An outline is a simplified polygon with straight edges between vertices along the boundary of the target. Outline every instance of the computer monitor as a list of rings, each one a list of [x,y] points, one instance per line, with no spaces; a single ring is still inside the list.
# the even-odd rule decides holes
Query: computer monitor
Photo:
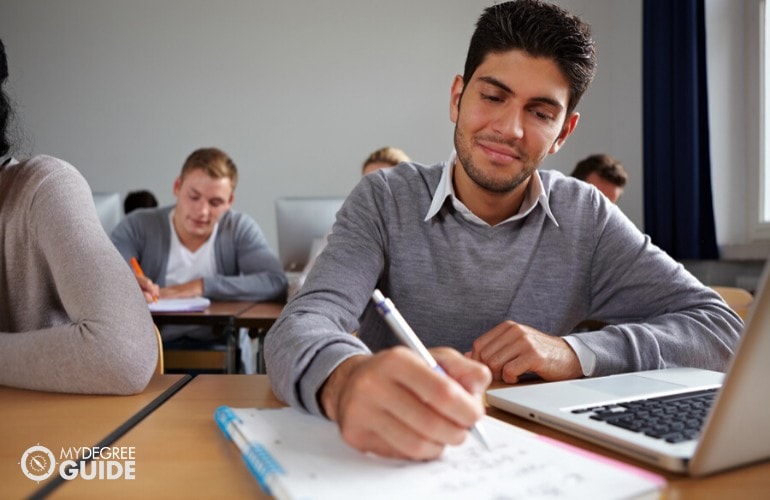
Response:
[[[288,197],[277,199],[275,203],[279,256],[285,272],[297,272],[302,271],[308,261],[313,241],[326,235],[331,230],[337,212],[344,201],[344,197]]]
[[[109,235],[115,227],[119,224],[123,217],[123,204],[119,193],[102,193],[96,192],[92,194],[97,214],[106,233]]]

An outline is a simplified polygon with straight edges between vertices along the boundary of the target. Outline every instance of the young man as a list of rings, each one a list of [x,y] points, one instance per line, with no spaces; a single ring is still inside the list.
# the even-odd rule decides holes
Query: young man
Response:
[[[618,200],[622,195],[626,186],[628,177],[623,165],[617,160],[611,156],[606,154],[594,154],[578,162],[571,176],[592,184],[613,203],[617,203]]]
[[[278,258],[268,245],[258,224],[248,215],[231,210],[237,179],[237,167],[224,152],[214,147],[195,150],[186,160],[179,176],[174,182],[173,191],[177,201],[176,205],[134,212],[128,215],[112,233],[112,240],[124,259],[137,258],[146,277],[136,277],[148,302],[156,297],[173,298],[204,296],[214,300],[247,300],[262,301],[279,299],[286,295],[286,279]],[[174,340],[185,333],[179,329],[163,329],[164,340]],[[196,330],[186,334],[195,338],[207,338],[211,336],[210,330]]]
[[[454,78],[449,99],[456,154],[447,162],[428,167],[409,163],[363,177],[339,212],[327,245],[302,290],[288,305],[266,338],[267,368],[275,394],[289,404],[338,422],[343,438],[355,448],[383,455],[421,459],[437,457],[446,444],[461,442],[484,410],[479,396],[492,379],[513,383],[529,371],[548,381],[681,365],[725,369],[738,337],[742,322],[716,295],[655,246],[605,197],[584,183],[556,172],[536,170],[545,156],[557,152],[578,124],[576,105],[594,75],[595,57],[589,26],[552,4],[522,0],[491,6],[481,16],[471,41],[463,75]],[[401,346],[372,306],[370,296],[376,287],[389,296],[421,339],[433,352],[449,377],[433,372],[419,356]],[[589,317],[610,324],[602,330],[570,334],[576,325]]]

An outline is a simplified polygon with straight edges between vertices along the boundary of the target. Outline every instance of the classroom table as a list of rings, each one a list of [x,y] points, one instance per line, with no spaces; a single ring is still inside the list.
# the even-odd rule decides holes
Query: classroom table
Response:
[[[61,450],[80,447],[106,446],[119,437],[147,413],[162,403],[191,378],[186,375],[155,375],[142,393],[130,396],[66,394],[25,390],[0,386],[0,479],[0,498],[23,498],[59,479],[58,473],[39,483],[26,477],[21,468],[22,457],[30,447],[40,445],[51,451],[58,463]]]
[[[214,422],[213,413],[220,404],[235,407],[282,407],[271,391],[268,379],[265,375],[199,375],[146,419],[117,441],[116,445],[137,447],[136,480],[90,481],[79,478],[62,485],[53,492],[52,498],[105,498],[118,496],[126,498],[146,497],[179,498],[268,498],[261,490],[256,479],[250,474],[235,445],[227,439]],[[757,464],[703,478],[694,478],[665,472],[578,439],[495,409],[487,408],[490,415],[516,425],[645,469],[666,477],[668,482],[662,494],[663,498],[679,499],[738,498],[745,499],[766,498],[770,489],[770,461]]]
[[[236,328],[244,327],[249,328],[251,338],[258,338],[258,347],[256,365],[256,374],[265,374],[266,370],[264,358],[264,340],[267,332],[279,317],[285,305],[285,302],[261,302],[253,305],[247,309],[241,312],[235,317],[234,324]]]
[[[157,326],[170,325],[204,325],[211,326],[216,337],[224,338],[227,347],[226,368],[226,373],[235,373],[237,364],[236,356],[238,340],[237,329],[234,323],[237,316],[254,305],[254,301],[213,301],[210,306],[203,311],[197,312],[152,312],[153,320]]]

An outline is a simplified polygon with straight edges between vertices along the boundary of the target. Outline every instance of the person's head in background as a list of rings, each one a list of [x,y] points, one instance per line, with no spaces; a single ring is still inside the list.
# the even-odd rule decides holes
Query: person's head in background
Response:
[[[137,191],[128,192],[124,201],[124,213],[127,215],[137,209],[142,208],[153,208],[159,206],[156,198],[149,190],[139,190]]]
[[[174,182],[173,193],[177,200],[173,216],[174,228],[183,244],[194,252],[211,236],[218,221],[232,206],[238,176],[236,165],[226,153],[216,148],[201,148],[190,154],[183,165],[180,175]]]
[[[572,176],[596,186],[611,202],[616,203],[623,193],[628,179],[627,173],[621,162],[609,155],[605,154],[594,154],[578,162],[571,175]]]
[[[409,157],[403,150],[393,147],[388,146],[379,149],[370,154],[362,164],[362,175],[366,175],[379,169],[391,167],[398,165],[399,163],[411,161]]]

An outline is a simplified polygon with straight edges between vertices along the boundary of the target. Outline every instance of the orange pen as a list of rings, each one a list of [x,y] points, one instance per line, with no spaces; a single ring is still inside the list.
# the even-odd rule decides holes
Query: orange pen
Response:
[[[137,277],[145,277],[144,273],[138,261],[135,257],[131,257],[130,262],[130,264],[134,272]],[[154,303],[155,302],[157,302],[158,298],[159,297],[153,296]]]
[[[136,276],[141,277],[145,277],[145,276],[141,267],[139,263],[135,257],[131,257],[130,262],[130,264]]]

